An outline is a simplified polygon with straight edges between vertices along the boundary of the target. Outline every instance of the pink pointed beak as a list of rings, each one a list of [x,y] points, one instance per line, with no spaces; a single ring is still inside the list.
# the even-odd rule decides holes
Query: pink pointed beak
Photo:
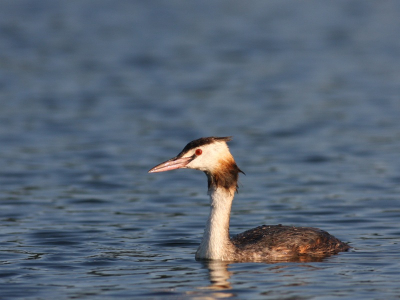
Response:
[[[183,157],[179,158],[175,157],[162,163],[154,167],[147,172],[150,173],[163,172],[177,169],[184,168],[189,162],[193,160],[193,158],[191,157]]]

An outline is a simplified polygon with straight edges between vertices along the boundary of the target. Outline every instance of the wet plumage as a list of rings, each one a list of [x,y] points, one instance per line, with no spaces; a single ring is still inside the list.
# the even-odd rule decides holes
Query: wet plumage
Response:
[[[350,247],[325,231],[316,228],[275,225],[265,225],[254,228],[239,234],[231,238],[229,234],[229,222],[232,202],[237,188],[238,176],[241,171],[237,165],[226,143],[232,139],[228,137],[206,137],[189,142],[177,156],[152,168],[149,173],[161,172],[184,168],[188,168],[200,170],[206,174],[208,181],[208,193],[210,197],[210,213],[201,243],[196,253],[196,258],[229,261],[254,261],[277,260],[290,260],[295,257],[308,256],[322,257],[343,251],[347,251]]]

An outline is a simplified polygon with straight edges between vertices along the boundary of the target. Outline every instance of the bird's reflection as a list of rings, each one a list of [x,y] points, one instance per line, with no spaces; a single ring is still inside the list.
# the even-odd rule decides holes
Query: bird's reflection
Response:
[[[229,281],[228,281],[230,278],[232,274],[230,271],[228,271],[229,262],[217,261],[204,261],[203,264],[208,268],[209,272],[209,278],[211,285],[207,287],[210,289],[217,290],[224,290],[231,289],[231,285]]]
[[[210,299],[229,298],[235,296],[235,294],[228,291],[232,289],[229,280],[232,274],[228,269],[228,266],[233,262],[213,261],[202,261],[202,263],[209,271],[209,277],[210,285],[204,287],[200,287],[197,289],[214,291],[205,298],[203,294],[201,299],[205,299],[210,298]]]
[[[238,263],[236,262],[230,262],[210,260],[208,261],[201,261],[202,265],[208,269],[209,273],[209,278],[210,284],[209,286],[198,288],[201,289],[206,289],[215,291],[219,291],[215,297],[230,297],[234,294],[228,292],[232,287],[229,279],[233,276],[235,272],[229,271],[229,266]],[[294,265],[290,264],[278,264],[281,263],[299,263],[299,267],[303,268],[312,269],[320,269],[314,265],[304,264],[305,263],[317,262],[321,262],[329,256],[320,257],[310,256],[298,256],[290,259],[282,260],[278,260],[264,261],[265,265],[270,265],[269,271],[276,273],[281,273],[285,269]]]

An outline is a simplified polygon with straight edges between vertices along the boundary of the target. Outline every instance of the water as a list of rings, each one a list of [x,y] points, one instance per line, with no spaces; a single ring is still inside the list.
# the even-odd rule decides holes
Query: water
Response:
[[[400,299],[400,259],[399,250],[400,184],[400,38],[400,3],[395,1],[372,2],[358,1],[251,1],[50,1],[2,0],[0,6],[0,264],[0,299],[111,299],[115,298],[162,299],[215,299]],[[191,170],[147,175],[147,169],[175,155],[192,139],[210,135],[235,137],[230,146],[239,166],[248,175],[240,177],[240,192],[235,199],[230,232],[235,233],[263,224],[288,224],[319,227],[350,243],[353,249],[319,262],[239,263],[197,262],[194,258],[208,212],[205,175]]]

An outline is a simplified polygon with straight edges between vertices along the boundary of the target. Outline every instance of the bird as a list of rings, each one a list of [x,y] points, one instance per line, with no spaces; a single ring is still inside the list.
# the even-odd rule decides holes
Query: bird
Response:
[[[147,173],[153,173],[169,171],[177,169],[193,169],[202,171],[206,174],[208,182],[208,194],[210,198],[210,211],[202,239],[195,256],[196,260],[210,260],[246,262],[289,260],[306,256],[311,257],[324,257],[344,251],[348,251],[350,246],[321,229],[310,227],[299,227],[279,225],[262,225],[231,237],[229,232],[230,216],[233,199],[235,194],[238,190],[238,183],[239,173],[244,173],[237,165],[230,151],[227,142],[231,141],[232,137],[218,137],[212,136],[199,138],[188,143],[178,155],[150,169]]]

